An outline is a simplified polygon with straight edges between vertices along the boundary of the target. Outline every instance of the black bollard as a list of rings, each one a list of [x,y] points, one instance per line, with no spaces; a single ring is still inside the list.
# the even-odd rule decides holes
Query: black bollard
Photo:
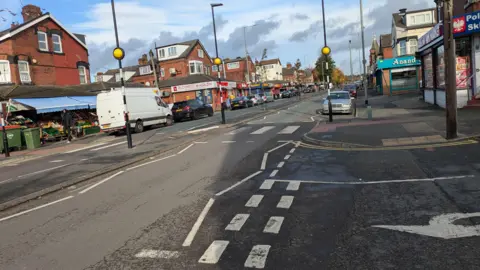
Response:
[[[328,96],[328,102],[329,118],[329,122],[333,122],[333,116],[332,105],[330,96]]]

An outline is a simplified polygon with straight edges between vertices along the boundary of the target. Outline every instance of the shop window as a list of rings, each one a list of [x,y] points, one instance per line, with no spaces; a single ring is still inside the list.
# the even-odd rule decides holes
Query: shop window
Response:
[[[38,31],[37,34],[39,46],[39,50],[44,51],[48,51],[48,45],[47,34],[44,32]]]
[[[455,49],[456,47],[456,84],[458,89],[465,89],[469,86],[470,65],[471,43],[469,38],[465,38],[461,39],[455,39],[456,44]]]
[[[437,59],[436,78],[436,87],[439,88],[445,88],[445,70],[444,51],[444,47],[443,45],[437,48]]]
[[[28,62],[26,61],[18,61],[18,66],[20,77],[21,82],[24,83],[30,83],[31,81],[29,66]]]
[[[425,88],[434,88],[434,79],[433,72],[434,74],[433,64],[433,60],[432,53],[429,54],[424,56],[422,60],[423,64],[423,83]]]
[[[391,89],[394,90],[407,90],[416,89],[418,85],[417,78],[417,69],[415,67],[411,67],[407,68],[391,69]]]

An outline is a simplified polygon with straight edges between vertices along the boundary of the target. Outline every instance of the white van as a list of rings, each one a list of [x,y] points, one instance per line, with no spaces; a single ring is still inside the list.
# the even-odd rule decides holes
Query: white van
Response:
[[[172,113],[168,105],[161,99],[160,92],[155,88],[125,88],[130,127],[134,129],[135,132],[139,133],[143,131],[145,127],[158,124],[172,125],[173,121]],[[125,129],[124,108],[123,96],[121,89],[112,89],[112,90],[99,93],[97,96],[97,112],[100,128],[105,132],[112,132]]]

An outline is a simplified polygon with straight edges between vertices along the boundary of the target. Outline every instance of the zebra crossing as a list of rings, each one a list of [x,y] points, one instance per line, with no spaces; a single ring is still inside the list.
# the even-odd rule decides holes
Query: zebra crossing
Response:
[[[248,134],[253,135],[260,135],[265,134],[278,128],[277,126],[263,126],[259,128],[254,129],[252,126],[245,126],[247,127],[242,127],[234,130],[224,134],[227,135],[236,135],[245,132],[251,132]],[[280,129],[276,134],[282,135],[286,135],[293,134],[301,127],[297,125],[291,125],[293,126],[288,126]]]

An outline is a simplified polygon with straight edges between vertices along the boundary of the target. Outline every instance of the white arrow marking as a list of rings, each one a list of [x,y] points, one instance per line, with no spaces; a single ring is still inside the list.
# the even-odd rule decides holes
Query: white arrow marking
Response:
[[[376,225],[372,227],[374,227],[393,230],[410,233],[417,234],[446,239],[461,238],[467,237],[480,236],[480,225],[468,226],[458,225],[454,225],[453,222],[457,220],[462,219],[474,217],[480,217],[480,211],[475,213],[469,213],[465,214],[461,213],[456,213],[439,215],[434,217],[430,220],[429,225],[421,226],[409,226],[401,225],[397,226],[393,225]]]

